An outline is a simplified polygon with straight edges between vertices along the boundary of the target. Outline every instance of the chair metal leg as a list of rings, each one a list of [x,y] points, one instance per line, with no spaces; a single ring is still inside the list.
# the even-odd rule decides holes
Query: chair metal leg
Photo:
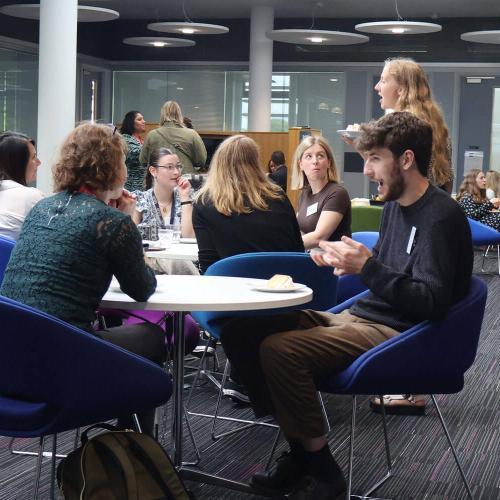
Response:
[[[52,453],[51,463],[50,486],[50,498],[51,500],[55,500],[55,486],[56,458],[57,438],[57,434],[53,434]]]
[[[137,414],[134,414],[136,413],[132,414],[132,419],[134,427],[137,432],[142,433],[142,430]]]
[[[331,427],[327,412],[326,413],[326,408],[323,399],[322,395],[318,390],[317,394],[321,407],[325,423],[325,434],[326,434],[331,431]]]
[[[191,425],[189,420],[189,416],[187,411],[185,407],[184,409],[184,416],[186,423],[187,430],[194,448],[196,459],[194,462],[182,462],[182,466],[189,465],[195,466],[198,465],[201,459],[201,455],[198,448],[194,435],[192,431]]]
[[[43,450],[44,446],[45,436],[40,436],[38,455],[35,471],[35,477],[33,497],[34,500],[37,500],[40,480],[41,470],[43,455]]]
[[[459,459],[450,435],[434,395],[430,395],[432,400],[448,442],[455,460],[456,464],[458,468],[465,487],[467,491],[468,495],[471,500],[473,499],[472,493]]]
[[[355,430],[356,414],[356,403],[357,399],[356,395],[352,395],[352,404],[351,427],[350,437],[349,454],[348,482],[348,487],[346,497],[347,500],[350,500],[351,497],[352,485],[353,459]]]
[[[392,463],[390,451],[390,445],[388,437],[387,425],[386,420],[386,411],[384,402],[383,395],[379,395],[381,403],[381,418],[384,436],[385,447],[387,466],[387,471],[386,475],[369,488],[363,495],[362,497],[369,497],[369,495],[375,491],[392,476]]]
[[[75,450],[77,449],[79,445],[80,435],[80,427],[79,427],[76,429],[75,436],[73,450]]]
[[[270,452],[265,468],[266,472],[270,468],[272,460],[273,457],[280,438],[281,436],[281,429],[278,429],[278,431],[276,434],[276,436],[271,449]]]
[[[17,455],[32,456],[38,456],[39,452],[37,451],[30,451],[18,450],[14,449],[14,443],[16,438],[12,437],[10,440],[8,447],[11,454]],[[52,457],[52,451],[43,451],[43,456],[46,457]],[[56,458],[65,458],[68,456],[65,454],[56,454]]]

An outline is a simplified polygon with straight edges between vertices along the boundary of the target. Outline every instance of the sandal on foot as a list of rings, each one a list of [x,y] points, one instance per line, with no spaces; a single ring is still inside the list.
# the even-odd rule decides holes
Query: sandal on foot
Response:
[[[395,415],[420,416],[425,415],[425,400],[421,396],[407,395],[383,395],[385,410],[386,414]],[[369,402],[371,410],[377,413],[382,413],[382,406],[380,402],[380,398],[376,397]]]

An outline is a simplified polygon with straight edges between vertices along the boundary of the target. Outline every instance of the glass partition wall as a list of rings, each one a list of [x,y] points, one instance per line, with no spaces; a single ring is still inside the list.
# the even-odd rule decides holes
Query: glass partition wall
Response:
[[[36,140],[38,95],[38,55],[0,48],[0,131],[11,130],[25,133]]]
[[[184,115],[191,118],[196,130],[213,131],[246,131],[248,126],[248,110],[249,76],[248,72],[232,71],[158,71],[154,72],[134,71],[115,71],[113,81],[113,123],[120,122],[127,111],[134,109],[143,113],[147,122],[158,122],[161,104],[168,100],[176,100],[180,104]],[[341,173],[343,160],[343,145],[335,130],[344,128],[345,88],[345,73],[301,72],[273,72],[271,114],[271,132],[287,131],[289,127],[300,126],[307,126],[321,130],[334,148],[337,165]]]

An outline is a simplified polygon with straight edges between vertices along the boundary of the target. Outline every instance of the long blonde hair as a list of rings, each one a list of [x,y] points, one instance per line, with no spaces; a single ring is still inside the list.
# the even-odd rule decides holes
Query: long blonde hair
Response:
[[[313,136],[311,135],[304,138],[300,144],[296,148],[292,162],[291,170],[292,169],[291,189],[301,189],[309,185],[306,175],[300,168],[300,162],[305,151],[314,145],[317,144],[323,148],[330,163],[327,172],[327,178],[328,182],[338,182],[339,179],[332,148],[324,137],[320,136]]]
[[[207,179],[203,187],[199,191],[195,200],[205,203],[212,202],[217,211],[227,216],[236,213],[249,213],[253,210],[269,210],[268,200],[281,198],[285,195],[278,186],[268,180],[260,166],[258,146],[254,140],[244,135],[234,135],[224,140],[216,150],[212,159]]]
[[[500,197],[500,173],[494,170],[489,170],[486,174],[486,185],[487,189],[491,189],[494,193],[494,197]]]
[[[168,121],[174,122],[178,125],[185,128],[183,121],[183,115],[181,109],[179,105],[176,101],[166,101],[163,105],[161,109],[160,116],[160,126],[162,126]]]
[[[408,111],[431,124],[433,135],[433,141],[431,162],[429,170],[429,178],[434,185],[443,186],[453,180],[453,172],[451,166],[448,129],[445,123],[442,110],[432,97],[427,75],[419,64],[408,58],[394,58],[385,61],[385,66],[388,72],[402,88],[395,107],[395,111]]]

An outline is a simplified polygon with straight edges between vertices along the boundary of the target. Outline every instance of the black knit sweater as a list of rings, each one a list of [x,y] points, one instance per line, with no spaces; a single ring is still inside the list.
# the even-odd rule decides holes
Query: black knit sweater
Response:
[[[423,320],[437,320],[443,318],[450,306],[464,297],[468,291],[472,272],[473,254],[470,229],[465,216],[457,203],[444,192],[430,185],[425,194],[412,205],[404,207],[395,202],[386,203],[382,218],[379,240],[373,251],[373,256],[364,265],[360,277],[370,290],[369,295],[352,306],[350,310],[354,315],[380,323],[402,331]],[[408,249],[412,227],[416,228],[413,244]]]

